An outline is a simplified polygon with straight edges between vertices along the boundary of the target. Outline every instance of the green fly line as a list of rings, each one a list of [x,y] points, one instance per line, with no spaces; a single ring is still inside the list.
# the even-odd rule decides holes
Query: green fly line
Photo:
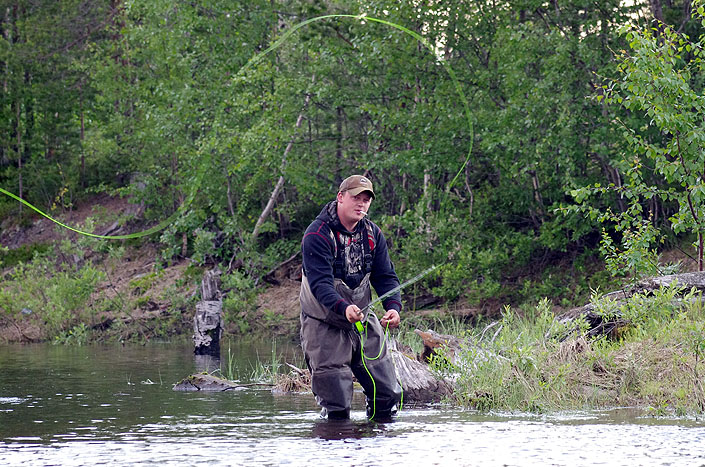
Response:
[[[371,373],[367,367],[366,361],[373,361],[380,358],[388,341],[389,327],[387,323],[378,355],[375,357],[369,357],[365,355],[364,346],[364,342],[367,337],[367,327],[363,325],[360,321],[356,321],[355,326],[359,334],[361,347],[361,358],[363,366],[369,377],[372,382],[373,388],[373,409],[370,419],[373,419],[376,413],[376,383]],[[362,311],[371,310],[377,304],[404,288],[418,281],[438,267],[435,265],[418,274],[405,282],[387,292],[366,306]],[[398,381],[401,389],[401,398],[399,408],[401,412],[403,405],[403,387],[400,380]]]
[[[445,190],[447,195],[465,169],[472,153],[474,137],[474,130],[468,102],[462,87],[449,63],[438,56],[434,47],[421,35],[403,26],[390,21],[363,15],[336,14],[314,17],[297,24],[287,31],[269,47],[261,53],[251,58],[236,74],[241,75],[249,68],[255,65],[271,52],[283,45],[298,30],[314,22],[332,19],[349,19],[357,21],[382,24],[396,29],[414,38],[430,51],[443,67],[451,79],[462,104],[470,133],[470,142],[467,155],[458,171]],[[201,164],[196,180],[186,200],[171,216],[149,229],[127,235],[100,235],[84,231],[67,225],[54,218],[18,196],[4,189],[0,188],[1,193],[14,199],[60,226],[76,233],[91,237],[110,240],[131,239],[147,236],[164,229],[184,213],[193,200],[200,187],[205,171],[206,164]],[[388,339],[388,325],[385,331],[380,352],[375,358],[365,357],[364,350],[363,334],[366,335],[366,329],[361,329],[362,325],[358,321],[357,328],[360,333],[362,362],[373,383],[373,413],[371,418],[375,416],[376,406],[376,385],[366,365],[366,360],[375,360],[380,357]],[[433,266],[375,300],[367,308],[380,302],[397,291],[421,279],[437,267]],[[399,409],[403,403],[403,389]]]
[[[470,143],[467,156],[459,170],[446,188],[446,196],[466,167],[472,153],[474,133],[472,120],[467,100],[459,81],[449,63],[437,56],[435,49],[426,39],[417,33],[401,25],[385,20],[364,15],[335,14],[314,17],[297,24],[286,32],[268,48],[261,53],[252,57],[236,74],[241,74],[260,61],[268,54],[282,45],[298,30],[314,22],[332,19],[350,19],[363,22],[377,23],[391,27],[403,32],[417,40],[428,49],[441,64],[448,74],[462,103],[470,132]],[[201,164],[201,168],[193,185],[189,195],[182,205],[170,216],[151,228],[134,233],[123,235],[101,235],[89,232],[64,224],[20,197],[0,187],[0,193],[12,198],[53,222],[62,227],[79,234],[100,239],[115,240],[132,239],[147,236],[164,229],[184,213],[193,200],[200,187],[205,170],[206,164]]]

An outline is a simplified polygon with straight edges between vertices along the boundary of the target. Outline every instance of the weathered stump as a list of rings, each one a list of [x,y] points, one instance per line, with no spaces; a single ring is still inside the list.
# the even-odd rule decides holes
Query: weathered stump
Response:
[[[196,303],[196,312],[194,316],[194,332],[193,336],[194,346],[194,353],[198,355],[220,355],[220,341],[224,327],[222,311],[222,301],[219,289],[219,279],[220,273],[217,269],[206,272],[202,281],[201,292],[202,301]]]

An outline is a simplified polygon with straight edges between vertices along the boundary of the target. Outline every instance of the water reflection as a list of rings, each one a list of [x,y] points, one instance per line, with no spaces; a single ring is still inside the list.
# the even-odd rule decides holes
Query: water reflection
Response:
[[[195,354],[194,357],[194,365],[196,373],[211,373],[221,368],[221,360],[220,355],[202,354],[203,355]]]
[[[350,421],[321,420],[312,394],[277,394],[261,389],[215,393],[172,391],[172,385],[195,371],[214,371],[218,359],[194,357],[191,346],[168,345],[70,348],[38,345],[34,346],[0,346],[0,465],[120,465],[147,464],[175,465],[216,464],[239,465],[471,465],[493,466],[498,465],[705,465],[705,424],[701,420],[655,419],[627,410],[597,411],[539,416],[523,414],[482,414],[445,407],[406,406],[392,423],[369,422],[364,415],[364,397],[356,392]],[[271,343],[231,343],[228,352],[236,359],[230,363],[235,375],[245,383],[257,358],[271,362]],[[290,350],[278,343],[276,352],[284,354]]]
[[[344,420],[322,420],[315,421],[311,437],[327,440],[341,440],[360,439],[374,437],[383,434],[387,431],[382,423],[371,422],[367,420],[362,421]]]

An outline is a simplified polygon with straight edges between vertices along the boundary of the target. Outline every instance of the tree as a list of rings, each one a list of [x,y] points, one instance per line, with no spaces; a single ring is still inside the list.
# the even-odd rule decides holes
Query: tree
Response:
[[[632,112],[645,114],[649,120],[648,124],[638,128],[625,127],[625,137],[634,151],[625,157],[623,164],[632,175],[632,183],[625,187],[609,187],[620,190],[631,200],[632,210],[627,214],[635,218],[643,201],[657,197],[665,202],[672,201],[677,203],[677,211],[670,216],[671,227],[675,233],[689,232],[696,236],[698,270],[703,270],[703,256],[705,245],[705,153],[702,149],[705,145],[705,105],[703,101],[703,67],[702,54],[705,36],[701,35],[695,42],[667,25],[658,22],[657,27],[648,29],[624,28],[624,34],[629,42],[630,52],[619,55],[621,78],[605,86],[608,102],[617,104]],[[662,183],[649,183],[642,173],[649,171],[662,179]],[[704,8],[698,1],[696,15],[703,21]],[[651,240],[655,237],[642,228],[641,233]],[[625,239],[642,238],[634,233]]]

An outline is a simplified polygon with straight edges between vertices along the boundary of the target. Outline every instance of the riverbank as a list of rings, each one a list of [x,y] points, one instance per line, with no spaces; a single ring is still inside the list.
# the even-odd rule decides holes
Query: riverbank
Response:
[[[23,220],[4,219],[0,224],[0,275],[3,279],[0,289],[0,342],[38,342],[49,341],[68,344],[84,344],[94,342],[141,342],[158,339],[190,339],[196,302],[200,299],[200,283],[203,276],[214,264],[199,264],[190,257],[178,255],[165,258],[152,238],[112,241],[89,238],[59,227],[49,219],[25,213]],[[275,268],[260,283],[254,283],[245,272],[234,267],[223,276],[221,288],[227,335],[253,335],[298,338],[300,271],[300,260],[295,258],[281,267]],[[117,235],[149,227],[133,220],[140,217],[140,208],[123,199],[106,196],[98,196],[75,205],[69,212],[51,214],[67,225],[104,235]],[[489,310],[456,305],[449,307],[406,312],[404,318],[417,325],[447,318],[472,318],[480,313],[493,314],[499,311],[499,303]]]
[[[414,329],[431,329],[460,338],[464,343],[462,349],[452,354],[440,350],[429,364],[435,373],[452,381],[456,389],[453,398],[454,404],[484,410],[548,411],[623,406],[644,408],[655,414],[702,414],[705,410],[702,359],[705,348],[705,317],[700,299],[683,301],[682,291],[668,289],[649,295],[637,295],[617,306],[594,295],[592,306],[605,316],[623,316],[624,326],[612,334],[589,337],[585,323],[572,321],[573,333],[567,333],[568,325],[555,319],[565,310],[546,300],[532,306],[501,308],[492,313],[459,305],[432,310],[405,310],[402,328],[394,336],[417,356],[423,347]],[[202,274],[212,266],[196,264],[188,258],[164,259],[150,240],[104,242],[54,228],[50,221],[38,218],[24,225],[3,225],[0,241],[4,247],[0,296],[0,343],[50,342],[73,345],[96,343],[189,340]],[[235,269],[226,275],[222,285],[226,332],[230,336],[277,336],[297,340],[299,283],[291,272],[298,270],[295,261],[271,276],[276,285],[265,283],[254,285]],[[96,206],[75,209],[65,221],[74,225],[92,224],[97,231],[115,229],[117,218],[130,206],[112,201],[111,211],[101,210],[100,221],[92,220]]]

